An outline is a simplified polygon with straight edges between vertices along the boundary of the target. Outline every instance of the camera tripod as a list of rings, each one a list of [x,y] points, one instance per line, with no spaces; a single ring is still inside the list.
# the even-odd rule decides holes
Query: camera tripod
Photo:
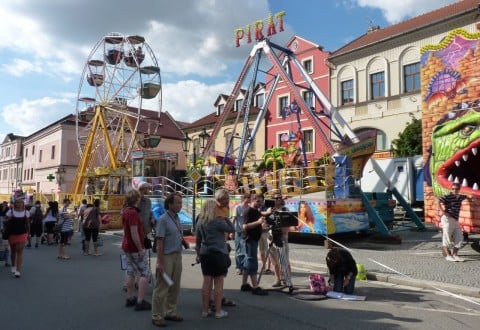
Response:
[[[266,257],[267,261],[272,252],[273,247],[274,248],[278,249],[278,257],[283,280],[285,285],[289,289],[289,293],[292,294],[294,289],[291,279],[291,272],[287,255],[283,240],[281,246],[278,245],[274,246],[275,239],[272,239],[269,243]],[[260,283],[263,274],[265,270],[266,262],[262,267],[260,274],[258,278],[258,283]]]

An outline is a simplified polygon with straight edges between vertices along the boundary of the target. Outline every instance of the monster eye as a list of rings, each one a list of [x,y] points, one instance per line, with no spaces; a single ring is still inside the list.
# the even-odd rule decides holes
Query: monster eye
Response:
[[[472,125],[467,125],[462,128],[461,133],[462,135],[467,136],[471,135],[476,129],[476,126]]]

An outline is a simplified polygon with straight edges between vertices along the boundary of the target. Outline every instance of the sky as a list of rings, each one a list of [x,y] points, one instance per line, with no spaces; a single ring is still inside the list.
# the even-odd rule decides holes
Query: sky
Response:
[[[214,111],[214,103],[219,94],[230,94],[244,63],[254,44],[241,43],[240,47],[235,47],[234,30],[285,10],[284,22],[285,30],[270,39],[281,46],[296,35],[322,46],[327,51],[334,51],[365,33],[371,25],[387,26],[455,2],[454,0],[282,0],[103,0],[2,0],[0,10],[0,140],[10,133],[27,136],[67,115],[76,113],[77,97],[84,67],[94,46],[106,35],[116,32],[126,35],[142,35],[152,50],[161,70],[162,90],[162,112],[168,111],[177,121],[192,122]]]

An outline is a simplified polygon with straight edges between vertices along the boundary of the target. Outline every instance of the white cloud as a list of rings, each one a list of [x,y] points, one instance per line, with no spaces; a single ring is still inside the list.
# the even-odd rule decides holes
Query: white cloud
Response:
[[[48,97],[46,97],[36,100],[22,100],[20,104],[11,104],[6,106],[0,113],[0,115],[5,123],[8,127],[9,133],[13,133],[22,136],[27,136],[40,129],[52,123],[54,117],[56,121],[69,113],[67,109],[71,109],[72,105],[68,99],[56,99]]]
[[[217,97],[221,94],[229,93],[233,87],[234,82],[228,82],[211,85],[207,85],[197,81],[190,80],[186,81],[182,81],[176,84],[168,84],[164,85],[163,111],[167,111],[177,120],[187,122],[191,122],[198,119],[207,114],[211,113],[216,110],[213,105]]]
[[[386,20],[392,24],[397,23],[407,18],[419,15],[442,7],[457,1],[458,0],[400,0],[353,0],[361,7],[366,7],[377,8],[381,10]]]

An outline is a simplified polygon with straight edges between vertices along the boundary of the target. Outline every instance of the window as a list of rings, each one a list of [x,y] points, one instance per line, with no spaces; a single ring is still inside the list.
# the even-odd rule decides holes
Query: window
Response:
[[[353,79],[345,81],[341,81],[341,104],[343,105],[350,104],[354,102],[354,88]]]
[[[404,81],[404,93],[412,92],[416,91],[420,91],[420,63],[415,63],[413,64],[405,65],[403,69]]]
[[[258,94],[254,97],[256,98],[255,101],[256,106],[260,108],[261,107],[263,107],[265,99],[264,101],[264,94],[262,93],[260,94]]]
[[[309,107],[314,107],[313,94],[314,93],[310,90],[306,91],[303,91],[302,93],[302,97]]]
[[[303,138],[305,150],[305,152],[309,153],[314,152],[313,129],[309,129],[303,131]]]
[[[386,134],[382,131],[381,130],[377,130],[377,135],[376,150],[379,151],[387,150],[387,138]]]
[[[219,115],[223,112],[225,105],[226,104],[220,104],[219,106],[218,104],[217,111],[218,111],[217,115]]]
[[[30,170],[30,179],[33,180],[33,175],[34,171],[32,167]]]
[[[243,104],[243,99],[238,99],[237,101],[236,99],[235,108],[236,111],[240,111],[241,110],[242,102]]]
[[[55,145],[52,145],[51,150],[51,159],[55,159]]]
[[[288,96],[281,96],[283,97],[279,97],[278,102],[278,109],[277,116],[280,117],[282,116],[282,109],[288,106],[289,104],[289,100]]]
[[[10,155],[10,147],[7,147],[6,150],[6,157],[9,157]]]
[[[25,151],[25,158],[29,157],[28,156],[28,148],[26,148]]]
[[[32,155],[36,154],[35,153],[35,146],[32,146]]]
[[[385,83],[384,72],[379,72],[370,75],[370,80],[371,98],[372,100],[380,98],[385,96]]]
[[[42,150],[40,150],[39,155],[39,162],[42,162]]]
[[[303,66],[308,73],[313,73],[313,63],[311,59],[308,59],[303,61]]]

